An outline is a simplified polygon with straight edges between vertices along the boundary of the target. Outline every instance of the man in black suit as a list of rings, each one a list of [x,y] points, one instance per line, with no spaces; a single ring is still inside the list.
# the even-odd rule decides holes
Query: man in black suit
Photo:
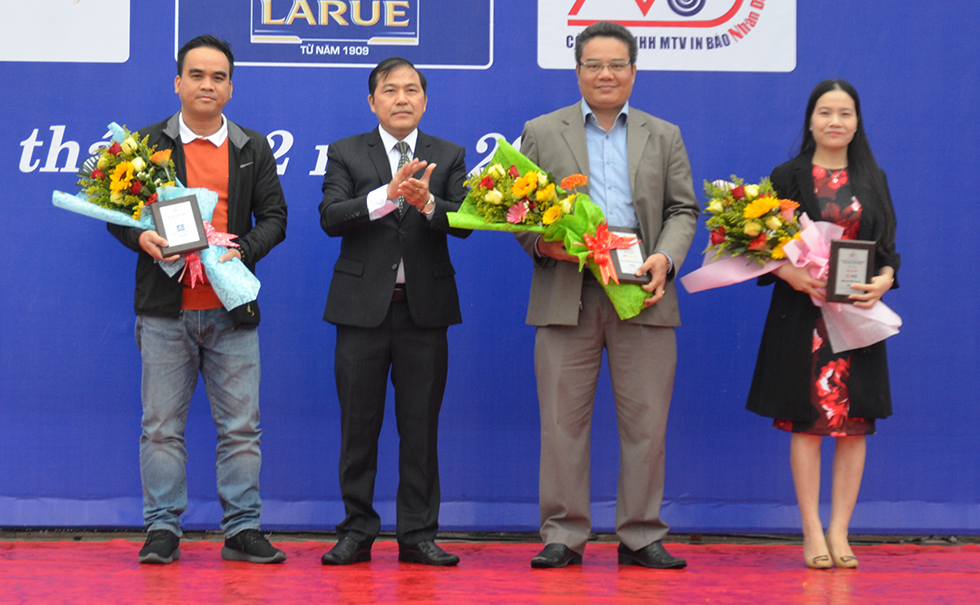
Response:
[[[370,73],[368,103],[380,122],[380,128],[330,144],[327,169],[322,188],[321,225],[328,236],[342,236],[340,256],[335,264],[323,320],[336,324],[335,375],[341,411],[342,437],[339,476],[346,517],[337,527],[338,543],[322,557],[322,564],[341,565],[370,560],[370,549],[380,529],[380,517],[373,507],[378,448],[389,370],[395,391],[395,413],[400,440],[396,530],[400,561],[447,566],[456,565],[460,559],[435,545],[440,501],[437,452],[438,419],[448,372],[447,327],[462,321],[446,234],[465,238],[471,231],[450,229],[446,214],[459,209],[464,197],[465,164],[462,146],[420,133],[417,127],[427,105],[425,77],[408,61],[397,57],[384,60]]]

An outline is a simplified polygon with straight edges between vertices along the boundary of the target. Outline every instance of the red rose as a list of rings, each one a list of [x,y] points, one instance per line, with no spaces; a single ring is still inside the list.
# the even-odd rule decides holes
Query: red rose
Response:
[[[156,202],[158,198],[158,195],[155,191],[148,199],[145,204],[147,205],[152,204]]]
[[[139,180],[134,180],[129,190],[130,194],[135,195],[139,195],[142,190],[143,185]]]
[[[532,210],[536,209],[537,204],[536,203],[535,201],[529,201],[529,209]]]
[[[510,175],[514,178],[519,178],[520,174],[516,166],[512,165],[509,170]]]
[[[751,250],[761,250],[766,247],[767,239],[765,233],[762,233],[754,239],[747,249]]]
[[[105,175],[103,171],[98,169],[95,169],[91,174],[91,178],[95,180],[105,179]]]
[[[113,142],[113,144],[109,147],[107,151],[114,156],[118,156],[122,152],[122,148],[118,142]]]
[[[720,227],[711,232],[710,239],[711,245],[717,245],[725,241],[725,235],[726,235],[724,227]]]
[[[745,193],[744,186],[740,185],[732,190],[732,194],[735,200],[741,199],[745,197]]]
[[[492,177],[486,176],[480,183],[481,186],[487,189],[492,189],[495,187],[495,183]]]

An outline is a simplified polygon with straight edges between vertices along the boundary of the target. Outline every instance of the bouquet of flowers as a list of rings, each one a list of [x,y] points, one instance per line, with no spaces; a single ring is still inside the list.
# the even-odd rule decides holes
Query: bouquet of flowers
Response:
[[[714,250],[714,261],[723,256],[744,256],[763,265],[770,260],[777,260],[785,258],[783,247],[797,235],[800,229],[795,212],[799,205],[796,201],[778,199],[768,178],[764,179],[758,184],[745,185],[743,180],[732,174],[732,182],[716,181],[712,183],[705,181],[705,192],[709,199],[705,209],[709,216],[705,224],[711,232],[709,245],[705,251]]]
[[[89,202],[104,208],[128,212],[134,218],[139,219],[143,206],[157,200],[157,189],[162,186],[174,186],[176,179],[176,172],[169,149],[159,151],[147,145],[148,137],[139,140],[138,133],[132,133],[126,128],[114,124],[110,126],[114,136],[111,145],[86,161],[79,172],[80,177],[77,184],[87,196]]]
[[[619,237],[608,231],[602,210],[583,193],[574,190],[586,184],[588,178],[580,174],[565,177],[558,185],[553,176],[545,172],[504,140],[500,138],[495,154],[488,165],[465,181],[470,190],[458,212],[448,214],[450,226],[458,228],[515,232],[532,231],[542,234],[546,241],[563,241],[568,253],[579,258],[579,270],[588,267],[603,285],[620,318],[627,319],[638,315],[644,308],[643,300],[650,296],[636,284],[619,284],[609,253],[611,249],[630,247],[636,240]]]
[[[453,226],[470,229],[499,230],[512,232],[533,231],[544,234],[563,217],[574,214],[577,193],[566,191],[585,184],[587,178],[582,175],[575,175],[565,178],[559,187],[552,175],[545,172],[501,138],[492,160],[479,172],[472,174],[465,184],[470,189],[460,210],[450,214],[450,221]]]
[[[210,223],[219,195],[206,189],[185,189],[177,180],[170,150],[158,151],[147,146],[147,139],[138,140],[138,135],[113,122],[108,128],[112,134],[112,145],[84,163],[78,183],[83,189],[76,196],[54,190],[51,201],[55,207],[114,224],[147,230],[155,229],[152,213],[142,211],[145,205],[161,200],[173,199],[192,194],[196,195],[210,246],[198,253],[187,254],[174,261],[155,261],[171,278],[187,268],[194,283],[204,270],[221,303],[228,310],[256,300],[261,283],[238,258],[221,264],[217,261],[227,250],[226,246],[238,246],[229,240],[236,236],[214,231]]]
[[[827,280],[831,240],[842,238],[843,228],[831,222],[810,220],[807,215],[797,216],[798,202],[778,199],[768,178],[756,185],[747,185],[733,174],[731,182],[717,181],[705,184],[705,191],[708,197],[706,225],[711,232],[709,244],[705,250],[702,267],[679,279],[690,293],[739,283],[775,271],[787,263],[806,268],[815,279]],[[867,346],[897,333],[902,322],[900,317],[879,301],[873,308],[865,309],[852,305],[830,302],[810,296],[814,305],[821,308],[831,346],[835,353]]]
[[[586,177],[579,175],[567,176],[558,188],[550,175],[540,170],[528,169],[522,174],[515,163],[506,168],[500,163],[491,163],[486,166],[482,172],[473,174],[465,183],[470,190],[468,198],[473,202],[476,215],[483,217],[485,223],[492,223],[544,227],[552,224],[563,216],[573,212],[576,193],[566,194],[567,190],[585,184]]]

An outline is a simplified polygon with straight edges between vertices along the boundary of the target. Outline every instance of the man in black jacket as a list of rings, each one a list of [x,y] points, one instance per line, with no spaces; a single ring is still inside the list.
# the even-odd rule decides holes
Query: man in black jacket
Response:
[[[462,322],[458,297],[446,234],[465,238],[471,231],[449,228],[447,212],[458,210],[464,197],[465,164],[463,147],[419,132],[417,127],[427,104],[425,77],[408,61],[394,56],[381,62],[370,74],[368,103],[380,122],[379,128],[330,144],[320,212],[321,225],[328,235],[342,237],[340,255],[335,264],[323,319],[337,325],[335,372],[341,415],[340,485],[347,518],[337,527],[339,542],[321,558],[324,564],[341,565],[370,560],[371,547],[380,529],[380,518],[373,505],[379,436],[382,424],[389,371],[395,391],[395,413],[400,437],[396,532],[400,561],[447,566],[456,565],[460,559],[435,545],[440,501],[437,453],[438,418],[447,379],[448,363],[447,327]]]
[[[187,506],[185,429],[190,401],[201,370],[218,432],[217,459],[217,487],[224,514],[220,524],[226,539],[221,554],[224,559],[263,563],[282,562],[286,554],[272,546],[259,531],[261,506],[258,483],[261,460],[258,397],[260,370],[258,336],[259,309],[256,301],[226,311],[208,283],[191,286],[189,278],[169,277],[157,263],[168,243],[155,231],[109,225],[109,231],[138,255],[135,292],[136,338],[142,357],[142,398],[143,410],[140,458],[144,497],[144,518],[150,534],[139,554],[140,563],[168,563],[179,558],[180,516]],[[138,132],[160,150],[170,149],[180,182],[189,187],[203,187],[217,192],[219,200],[211,222],[216,230],[237,235],[238,246],[220,257],[220,262],[239,260],[254,272],[255,264],[285,237],[287,211],[271,148],[263,135],[230,122],[221,113],[232,93],[233,56],[227,43],[211,36],[201,36],[185,44],[178,53],[175,90],[181,101],[181,112]]]

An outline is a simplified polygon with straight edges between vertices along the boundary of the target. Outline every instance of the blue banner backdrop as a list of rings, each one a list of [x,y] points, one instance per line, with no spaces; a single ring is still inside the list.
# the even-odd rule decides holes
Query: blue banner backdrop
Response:
[[[539,68],[535,4],[519,0],[375,2],[179,2],[131,1],[130,21],[91,33],[90,45],[128,30],[129,54],[125,62],[85,63],[0,61],[0,220],[3,250],[0,325],[0,526],[138,526],[142,524],[138,456],[140,359],[133,339],[133,254],[112,238],[101,223],[51,207],[51,190],[75,191],[75,170],[112,121],[138,128],[176,112],[174,46],[202,32],[230,37],[243,64],[234,73],[235,95],[225,110],[230,119],[268,134],[277,155],[290,212],[288,237],[258,268],[262,285],[262,391],[264,527],[330,529],[343,517],[338,485],[339,413],[333,378],[334,328],[320,319],[339,242],[320,231],[317,212],[328,143],[378,125],[366,102],[368,67],[384,57],[401,53],[428,68],[429,103],[422,130],[464,145],[471,169],[491,154],[494,136],[517,140],[526,120],[580,99],[573,71]],[[880,164],[888,172],[899,220],[902,288],[886,297],[906,325],[889,343],[895,413],[870,440],[866,473],[852,531],[878,533],[980,533],[980,482],[977,475],[978,307],[972,243],[980,212],[973,202],[980,130],[974,105],[980,94],[980,13],[954,4],[845,0],[831,4],[798,2],[796,68],[787,72],[640,71],[630,102],[682,127],[697,184],[735,173],[754,181],[788,158],[799,137],[807,94],[826,77],[848,78],[862,95],[865,126]],[[450,330],[451,366],[441,423],[442,527],[448,530],[533,530],[537,529],[538,417],[532,359],[533,330],[523,324],[532,265],[511,237],[482,232],[452,244],[465,322]],[[668,430],[665,517],[675,531],[792,532],[800,527],[788,462],[788,436],[743,409],[771,290],[746,284],[691,295],[682,291],[677,382]],[[189,528],[216,528],[220,515],[214,487],[214,429],[202,388],[197,389],[188,424]],[[265,3],[280,36],[292,11],[296,37],[344,38],[337,15],[408,21],[415,45],[364,44],[364,33],[345,36],[354,42],[316,42],[356,54],[299,55],[301,47],[254,42]],[[619,448],[607,375],[602,376],[593,425],[591,482],[595,527],[608,532],[613,526]],[[389,421],[382,438],[377,500],[386,528],[393,525],[398,434]],[[328,5],[335,11],[327,33],[318,34],[305,9]],[[682,274],[698,266],[708,233],[701,227]],[[272,64],[318,62],[316,69]],[[382,24],[370,37],[394,37]]]

